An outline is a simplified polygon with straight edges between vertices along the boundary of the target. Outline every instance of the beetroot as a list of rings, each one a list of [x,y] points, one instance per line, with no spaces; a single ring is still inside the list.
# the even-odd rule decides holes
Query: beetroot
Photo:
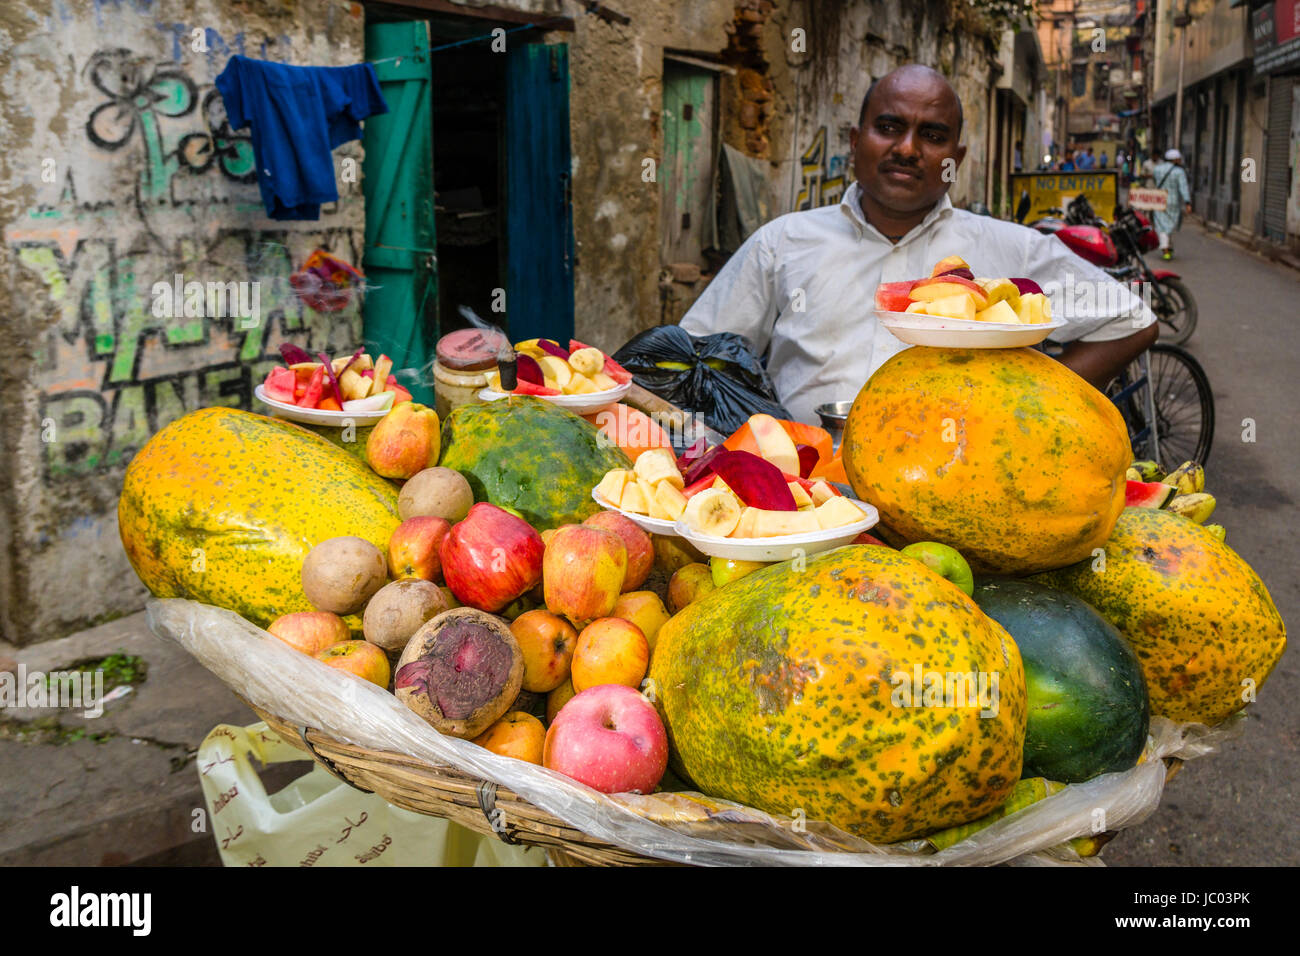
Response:
[[[290,342],[282,342],[279,349],[285,364],[291,366],[296,364],[311,363],[315,361],[306,350]]]
[[[957,276],[972,281],[976,278],[969,268],[955,268],[943,272],[939,274],[940,276],[949,275]]]
[[[570,352],[553,340],[545,339],[539,339],[537,344],[539,348],[548,354],[563,359],[566,361],[570,358]]]
[[[395,676],[394,690],[397,698],[441,733],[465,739],[477,737],[509,710],[521,691],[524,665],[523,655],[505,620],[474,608],[459,607],[435,616],[414,633],[402,654]]]
[[[691,485],[708,476],[713,474],[712,462],[720,455],[728,451],[723,445],[719,444],[708,450],[683,472],[683,478],[686,485]]]
[[[742,450],[725,450],[710,461],[712,469],[742,501],[747,506],[770,511],[797,511],[797,506],[784,475],[778,467],[758,456]]]
[[[1026,278],[1011,278],[1010,281],[1016,285],[1018,291],[1020,295],[1036,293],[1041,294],[1043,290],[1036,281]]]
[[[686,450],[677,460],[676,464],[679,471],[684,475],[693,463],[705,454],[708,448],[707,440],[701,437]]]
[[[527,382],[534,385],[541,386],[545,385],[544,375],[540,366],[533,357],[522,353],[517,355],[517,379],[521,382]]]
[[[804,478],[808,478],[820,459],[820,457],[816,449],[809,445],[805,444],[798,444],[796,447],[800,465],[800,477]]]

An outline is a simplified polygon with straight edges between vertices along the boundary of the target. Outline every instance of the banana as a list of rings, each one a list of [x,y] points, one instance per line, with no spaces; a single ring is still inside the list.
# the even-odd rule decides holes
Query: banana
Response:
[[[605,360],[604,354],[600,350],[593,347],[585,347],[572,352],[569,357],[569,363],[575,371],[590,377],[604,368]]]
[[[1205,530],[1209,532],[1221,542],[1226,541],[1226,530],[1223,525],[1214,524],[1204,526]]]
[[[684,488],[684,480],[676,465],[676,460],[669,450],[661,448],[654,448],[643,452],[637,457],[634,467],[636,476],[654,485],[661,481],[667,481],[679,490]]]
[[[1147,482],[1162,481],[1166,475],[1162,468],[1157,462],[1149,460],[1133,461],[1129,470],[1136,470],[1140,475],[1139,481]]]
[[[740,521],[742,510],[738,501],[731,493],[718,489],[710,488],[696,494],[688,501],[681,519],[692,529],[702,534],[720,537],[727,537]]]
[[[1215,497],[1207,493],[1200,492],[1189,494],[1182,494],[1174,498],[1169,504],[1166,509],[1189,519],[1199,524],[1204,524],[1213,513],[1217,504]]]
[[[1203,467],[1194,461],[1187,461],[1165,477],[1162,481],[1177,488],[1180,495],[1189,495],[1203,492],[1205,485],[1205,475]]]

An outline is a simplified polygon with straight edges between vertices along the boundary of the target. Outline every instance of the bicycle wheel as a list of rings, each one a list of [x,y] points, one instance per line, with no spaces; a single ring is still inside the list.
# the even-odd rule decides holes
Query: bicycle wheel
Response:
[[[1160,325],[1159,334],[1160,341],[1172,345],[1180,345],[1190,338],[1196,327],[1198,316],[1197,307],[1189,289],[1179,280],[1168,278],[1157,280],[1158,289],[1153,289],[1151,305],[1157,316]]]
[[[1153,391],[1161,463],[1172,469],[1185,461],[1194,460],[1203,465],[1207,462],[1214,434],[1214,406],[1212,390],[1207,376],[1199,363],[1191,354],[1176,346],[1157,342],[1149,351],[1150,385]],[[1146,407],[1139,396],[1138,407]]]

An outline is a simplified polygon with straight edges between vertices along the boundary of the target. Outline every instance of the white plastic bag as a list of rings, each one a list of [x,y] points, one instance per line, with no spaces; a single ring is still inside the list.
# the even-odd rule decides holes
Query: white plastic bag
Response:
[[[252,758],[265,765],[309,759],[303,752],[284,741],[263,722],[246,727],[218,725],[199,747],[197,764],[212,831],[225,866],[531,866],[547,864],[542,849],[508,845],[495,838],[482,836],[451,822],[395,808],[380,797],[348,786],[319,765],[274,794],[267,794]]]

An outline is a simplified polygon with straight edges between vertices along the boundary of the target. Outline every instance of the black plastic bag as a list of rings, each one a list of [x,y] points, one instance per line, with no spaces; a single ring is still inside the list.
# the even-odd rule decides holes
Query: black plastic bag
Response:
[[[773,385],[764,367],[743,336],[727,332],[697,338],[675,325],[656,327],[640,333],[622,346],[612,357],[632,374],[637,384],[663,399],[702,418],[706,425],[727,437],[742,426],[752,414],[763,413],[788,421],[792,416],[778,402]]]

